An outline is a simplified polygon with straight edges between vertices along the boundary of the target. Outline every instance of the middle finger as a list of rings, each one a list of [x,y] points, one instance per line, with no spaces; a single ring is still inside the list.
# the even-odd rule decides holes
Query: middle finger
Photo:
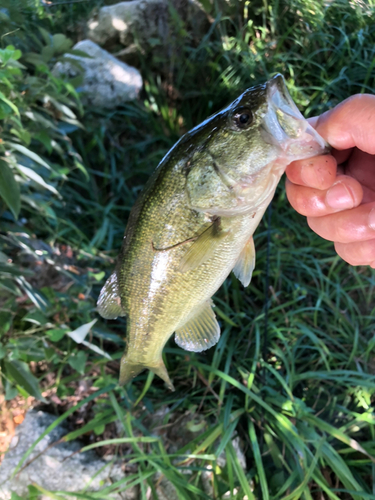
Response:
[[[375,238],[375,202],[364,204],[351,210],[347,210],[339,212],[322,217],[308,217],[307,221],[311,229],[320,236],[330,241],[341,243],[349,243],[357,241],[365,241]]]
[[[318,217],[344,210],[351,209],[357,206],[361,203],[363,195],[363,191],[361,186],[358,181],[349,176],[339,175],[328,190],[322,190],[294,184],[287,179],[286,184],[286,190],[287,196],[293,208],[303,215],[313,217]]]

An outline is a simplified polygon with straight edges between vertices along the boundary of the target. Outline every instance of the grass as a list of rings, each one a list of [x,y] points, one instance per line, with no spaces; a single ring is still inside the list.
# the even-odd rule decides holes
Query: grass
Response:
[[[101,319],[92,327],[88,346],[78,345],[66,333],[96,318],[95,301],[106,274],[110,274],[131,207],[150,173],[181,134],[233,99],[244,88],[264,80],[277,70],[285,75],[291,94],[307,116],[322,112],[354,93],[374,90],[375,28],[372,21],[375,11],[373,2],[330,1],[236,2],[224,12],[218,3],[208,9],[215,20],[201,41],[190,41],[180,28],[171,33],[171,57],[139,59],[146,86],[140,103],[126,104],[113,111],[87,110],[81,120],[85,127],[69,134],[71,145],[88,174],[75,168],[61,187],[62,201],[49,199],[48,206],[55,211],[54,219],[37,212],[25,223],[29,233],[61,249],[62,244],[73,248],[75,260],[62,265],[54,255],[52,268],[62,271],[70,286],[57,288],[35,282],[28,290],[31,301],[10,307],[13,324],[1,339],[25,354],[22,361],[39,363],[38,379],[44,389],[54,390],[62,400],[71,396],[76,382],[82,378],[97,391],[60,415],[59,421],[69,418],[87,403],[95,405],[85,423],[65,436],[65,440],[87,436],[83,450],[111,446],[116,459],[125,461],[129,474],[98,492],[82,491],[76,498],[103,499],[137,485],[140,498],[157,498],[161,489],[159,473],[173,484],[179,499],[256,499],[269,500],[375,499],[374,370],[374,272],[369,268],[348,266],[335,255],[332,244],[311,233],[304,219],[290,209],[281,184],[272,204],[271,225],[263,221],[254,236],[258,262],[250,286],[246,289],[231,275],[214,298],[223,333],[218,345],[203,354],[182,352],[171,339],[165,350],[166,364],[177,391],[171,394],[160,380],[145,372],[126,388],[117,387],[116,366],[92,347],[99,349],[118,361],[123,349],[124,319],[106,323]],[[6,235],[8,247],[13,249],[15,261],[22,258],[21,245],[31,248],[33,242],[14,231]],[[70,498],[67,492],[46,492],[38,485],[30,487],[30,499],[44,493],[53,498]],[[59,16],[43,19],[55,33],[62,29],[65,12],[62,6]],[[102,434],[116,419],[122,431],[108,441]],[[268,230],[270,234],[269,289],[265,290]],[[238,441],[247,461],[243,470],[235,449]],[[30,324],[23,319],[34,312],[42,314]],[[51,383],[46,376],[50,368],[57,374]],[[32,448],[19,467],[25,467]],[[268,306],[268,321],[265,327],[266,302]],[[48,301],[45,308],[39,297]]]

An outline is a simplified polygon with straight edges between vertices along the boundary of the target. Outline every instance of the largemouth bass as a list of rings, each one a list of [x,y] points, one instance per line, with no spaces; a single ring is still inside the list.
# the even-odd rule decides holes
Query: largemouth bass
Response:
[[[212,116],[183,136],[161,161],[132,209],[115,270],[102,288],[98,301],[98,311],[105,318],[112,319],[127,315],[127,349],[121,361],[120,383],[125,384],[147,367],[165,381],[169,388],[174,390],[162,358],[163,347],[174,332],[176,344],[189,351],[200,352],[216,344],[220,335],[220,328],[213,311],[211,298],[232,270],[245,287],[249,285],[255,262],[255,250],[252,236],[273,196],[277,185],[287,165],[294,160],[311,157],[325,151],[327,145],[304,118],[289,95],[282,76],[277,75],[265,84],[248,89],[226,108]]]

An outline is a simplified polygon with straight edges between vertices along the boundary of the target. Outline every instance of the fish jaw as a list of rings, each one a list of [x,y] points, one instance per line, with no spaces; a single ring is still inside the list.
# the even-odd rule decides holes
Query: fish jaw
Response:
[[[281,154],[279,156],[279,164],[281,159],[287,164],[295,160],[304,159],[329,152],[329,146],[303,116],[297,107],[290,95],[285,84],[283,76],[279,74],[272,79],[267,84],[268,110],[265,116],[264,121],[264,131],[263,138],[268,142],[279,146]]]

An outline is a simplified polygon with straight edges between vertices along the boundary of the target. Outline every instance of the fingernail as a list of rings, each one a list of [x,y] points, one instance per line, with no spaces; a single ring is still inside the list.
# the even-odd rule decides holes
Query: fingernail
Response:
[[[373,208],[372,208],[368,216],[368,224],[371,229],[375,230],[375,207]]]
[[[354,207],[354,200],[348,188],[347,188],[343,182],[339,182],[334,185],[327,191],[326,196],[326,202],[331,208],[336,209],[350,209]]]

